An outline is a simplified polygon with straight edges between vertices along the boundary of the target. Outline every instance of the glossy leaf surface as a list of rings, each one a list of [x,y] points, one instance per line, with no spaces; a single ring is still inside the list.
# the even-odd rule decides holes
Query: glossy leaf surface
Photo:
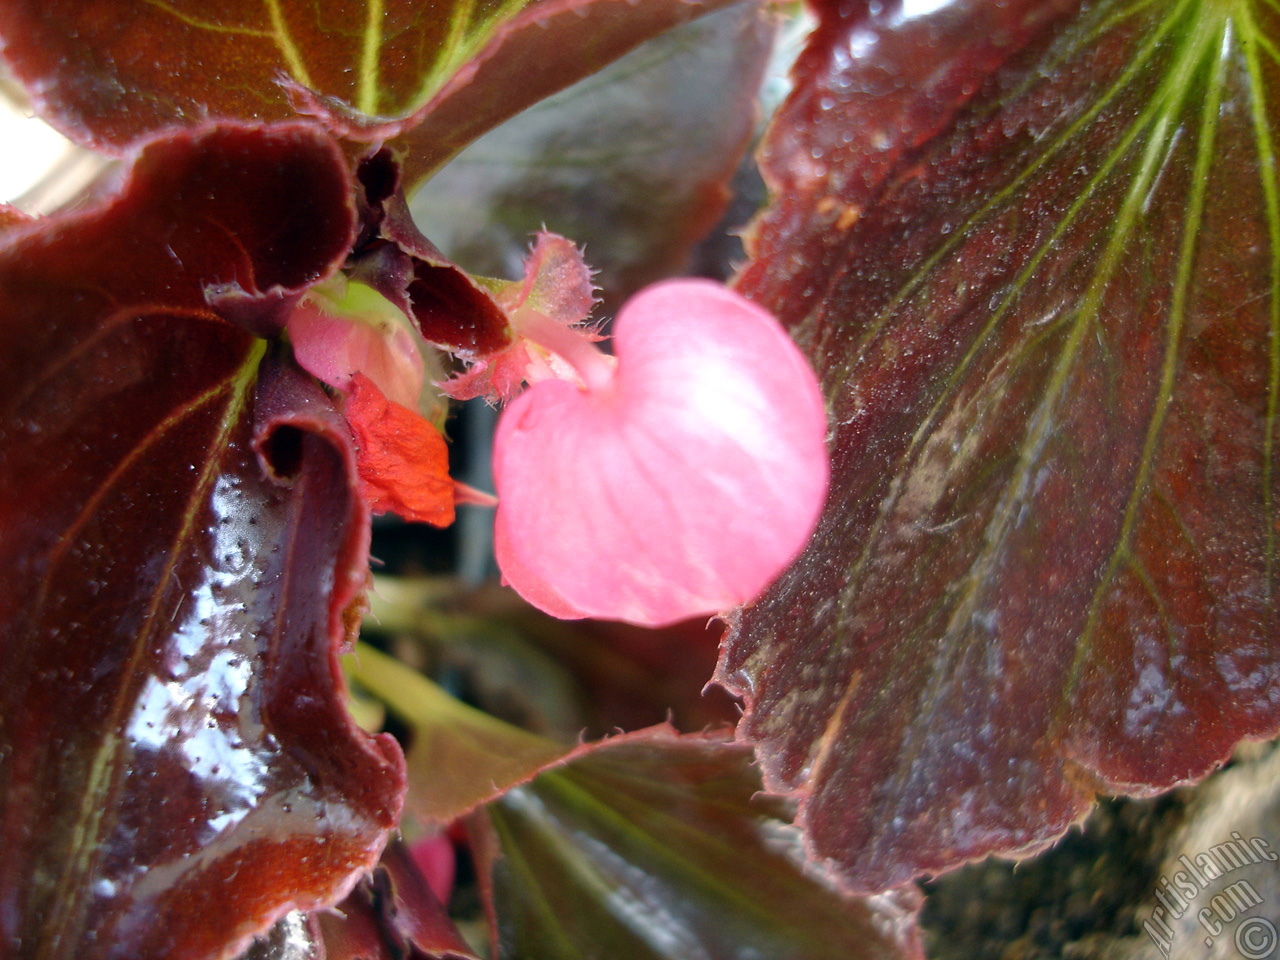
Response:
[[[759,796],[760,781],[749,751],[711,736],[680,737],[660,728],[607,741],[514,790],[487,809],[493,836],[484,862],[485,880],[491,885],[501,957],[558,960],[606,956],[620,960],[746,960],[763,956],[804,960],[921,956],[913,919],[918,895],[906,891],[865,899],[845,898],[806,874],[797,831],[788,825],[786,804]]]
[[[245,329],[217,315],[205,299],[226,300],[253,329],[271,328],[284,304],[341,262],[355,230],[344,160],[334,144],[310,127],[212,129],[154,144],[142,153],[121,193],[105,206],[18,227],[0,250],[0,538],[7,572],[0,598],[4,659],[0,675],[0,953],[26,957],[223,957],[236,952],[289,908],[332,904],[373,861],[399,813],[404,763],[394,743],[356,730],[342,707],[335,649],[345,637],[344,614],[367,578],[368,512],[354,493],[354,470],[345,427],[318,386]]]
[[[295,117],[299,103],[290,97],[290,85],[310,93],[334,110],[374,118],[397,118],[416,111],[493,36],[494,29],[529,2],[520,0],[372,0],[340,5],[278,0],[241,0],[213,5],[192,0],[98,0],[92,3],[42,3],[7,0],[0,12],[1,49],[52,119],[70,135],[94,144],[119,146],[168,125],[198,123],[209,118],[267,121]]]
[[[1277,612],[1276,415],[1280,390],[1280,206],[1275,169],[1280,10],[1268,0],[1167,0],[1161,3],[955,0],[945,3],[828,4],[766,147],[764,169],[777,198],[754,231],[738,288],[778,314],[817,361],[836,426],[832,499],[811,548],[763,601],[741,614],[723,655],[718,677],[749,700],[740,734],[760,745],[767,784],[797,796],[811,848],[856,888],[877,889],[984,854],[1043,845],[1086,811],[1096,790],[1143,793],[1201,776],[1242,737],[1274,735],[1280,718],[1280,617]]]
[[[217,120],[274,121],[306,114],[320,116],[336,132],[365,142],[386,139],[430,116],[429,128],[411,146],[414,179],[429,171],[471,139],[525,107],[591,73],[645,39],[730,0],[647,0],[641,6],[622,0],[374,0],[338,5],[285,0],[239,0],[214,6],[189,0],[97,0],[89,4],[6,0],[0,7],[0,53],[32,94],[42,116],[76,140],[105,149],[120,148],[162,129]]]

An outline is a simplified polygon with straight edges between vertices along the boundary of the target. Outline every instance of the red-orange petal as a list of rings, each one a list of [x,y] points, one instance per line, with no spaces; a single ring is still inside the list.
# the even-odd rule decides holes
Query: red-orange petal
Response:
[[[454,483],[448,473],[448,450],[442,435],[420,414],[386,398],[376,385],[362,373],[356,373],[351,382],[345,413],[357,443],[357,467],[363,495],[374,513],[392,512],[407,520],[446,526],[453,522],[455,514]]]

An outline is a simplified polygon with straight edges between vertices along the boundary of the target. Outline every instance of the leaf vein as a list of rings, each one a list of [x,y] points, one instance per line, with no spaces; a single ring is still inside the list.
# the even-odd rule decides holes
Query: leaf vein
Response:
[[[120,676],[127,678],[118,685],[103,738],[91,762],[64,869],[53,897],[53,914],[44,927],[51,935],[37,948],[36,957],[49,958],[60,955],[60,944],[81,942],[80,932],[86,920],[83,904],[88,888],[81,882],[93,863],[104,854],[100,837],[110,806],[104,799],[121,775],[113,732],[117,729],[126,710],[133,685],[127,680],[138,675],[138,665],[148,645],[147,640],[158,621],[161,601],[174,574],[179,552],[178,547],[190,534],[196,517],[215,478],[219,452],[225,450],[266,343],[259,340],[250,355],[231,377],[200,396],[200,406],[226,393],[229,399],[203,470],[192,489],[182,521],[150,599],[149,605]],[[39,590],[38,611],[47,599],[55,564],[51,563]],[[199,407],[188,404],[181,413],[160,422],[168,429]],[[148,434],[148,443],[138,445],[125,459],[132,463],[158,435],[155,430]],[[120,464],[108,479],[121,477],[125,464]],[[65,535],[60,550],[68,543]],[[101,490],[94,496],[99,503]]]

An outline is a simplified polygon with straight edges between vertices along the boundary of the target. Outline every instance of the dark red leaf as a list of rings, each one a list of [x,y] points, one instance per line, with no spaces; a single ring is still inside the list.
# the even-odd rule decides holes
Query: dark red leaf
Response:
[[[6,0],[0,8],[0,54],[30,92],[42,116],[75,140],[104,149],[119,149],[168,127],[220,120],[277,121],[308,113],[318,115],[337,133],[365,142],[389,139],[427,115],[440,114],[414,142],[413,179],[428,172],[475,136],[534,102],[591,73],[648,37],[732,0],[496,0],[375,0],[339,5],[289,0],[236,0],[213,6],[193,0],[137,3],[132,0]]]
[[[396,193],[383,204],[381,235],[409,257],[409,265],[404,277],[403,297],[407,304],[407,313],[415,319],[425,339],[455,353],[484,354],[501,349],[511,338],[506,315],[492,294],[479,286],[471,276],[448,259],[424,236],[415,223],[402,193]]]
[[[294,117],[305,100],[340,115],[383,121],[401,118],[422,107],[491,37],[495,28],[530,0],[498,0],[478,6],[468,0],[376,0],[338,5],[286,0],[232,0],[213,5],[192,0],[136,3],[131,0],[35,2],[8,0],[0,10],[0,49],[47,119],[76,140],[101,147],[121,147],[172,125],[196,125],[213,120],[277,121]]]
[[[501,349],[511,339],[506,314],[490,291],[446,257],[419,229],[404,199],[400,164],[388,148],[381,148],[360,160],[356,167],[360,229],[347,270],[348,276],[372,287],[413,320],[426,340],[458,354],[485,354]]]
[[[5,654],[0,686],[0,937],[5,953],[27,957],[224,957],[291,908],[332,904],[373,861],[398,814],[405,773],[394,742],[361,734],[343,710],[336,655],[367,574],[368,512],[354,492],[354,466],[345,425],[315,383],[242,328],[217,316],[205,303],[209,290],[241,290],[242,315],[253,316],[251,292],[279,288],[268,311],[337,267],[355,224],[344,162],[332,142],[308,126],[264,130],[212,129],[155,144],[143,152],[121,194],[108,205],[20,229],[0,251],[0,532],[6,575],[0,598]]]
[[[9,284],[26,317],[44,316],[61,308],[67,286],[84,287],[94,295],[91,302],[76,301],[81,315],[61,318],[60,324],[28,320],[29,329],[8,318],[2,335],[18,352],[56,349],[55,341],[88,330],[98,320],[91,310],[112,311],[122,302],[201,310],[212,304],[231,307],[239,324],[254,333],[275,334],[282,330],[282,300],[330,273],[344,260],[356,227],[350,182],[340,153],[332,140],[308,124],[286,124],[262,129],[220,127],[155,142],[138,155],[131,176],[112,205],[85,216],[44,220],[38,233],[19,227]],[[4,359],[22,370],[20,355],[8,352]]]
[[[315,915],[315,922],[323,936],[326,960],[392,960],[409,957],[413,960],[477,960],[414,864],[406,848],[398,841],[393,841],[386,849],[377,869],[359,884],[337,909]]]
[[[375,874],[374,882],[382,891],[386,904],[384,911],[388,925],[403,941],[432,956],[473,958],[472,954],[461,934],[448,918],[444,906],[437,899],[426,879],[413,862],[407,847],[397,841],[387,848],[381,862],[381,872],[385,880]]]
[[[764,171],[778,199],[755,228],[739,289],[776,312],[817,360],[833,416],[835,473],[829,506],[811,548],[759,603],[740,615],[717,675],[749,700],[740,734],[759,745],[768,786],[797,795],[811,848],[855,888],[876,890],[992,852],[1044,845],[1085,812],[1096,790],[1145,793],[1202,776],[1242,738],[1275,735],[1280,717],[1275,424],[1280,395],[1280,192],[1275,173],[1280,15],[1270,2],[957,1],[822,4],[820,26],[798,67],[797,88],[770,133]]]

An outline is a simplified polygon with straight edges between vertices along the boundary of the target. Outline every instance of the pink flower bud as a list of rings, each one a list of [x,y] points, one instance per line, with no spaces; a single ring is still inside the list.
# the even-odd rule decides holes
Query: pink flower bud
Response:
[[[411,409],[417,409],[424,380],[424,363],[407,321],[393,305],[367,287],[351,283],[340,301],[318,296],[301,301],[287,323],[297,362],[311,374],[326,383],[343,391],[350,391],[353,375],[363,373],[389,400]]]
[[[562,618],[593,617],[656,626],[741,605],[755,598],[801,550],[811,533],[826,495],[829,471],[824,404],[816,378],[802,354],[772,316],[732,291],[707,281],[681,279],[647,288],[625,305],[615,323],[616,367],[600,354],[597,362],[560,354],[576,367],[581,381],[545,380],[533,384],[506,408],[495,437],[494,472],[499,499],[495,547],[506,581],[535,606]]]

